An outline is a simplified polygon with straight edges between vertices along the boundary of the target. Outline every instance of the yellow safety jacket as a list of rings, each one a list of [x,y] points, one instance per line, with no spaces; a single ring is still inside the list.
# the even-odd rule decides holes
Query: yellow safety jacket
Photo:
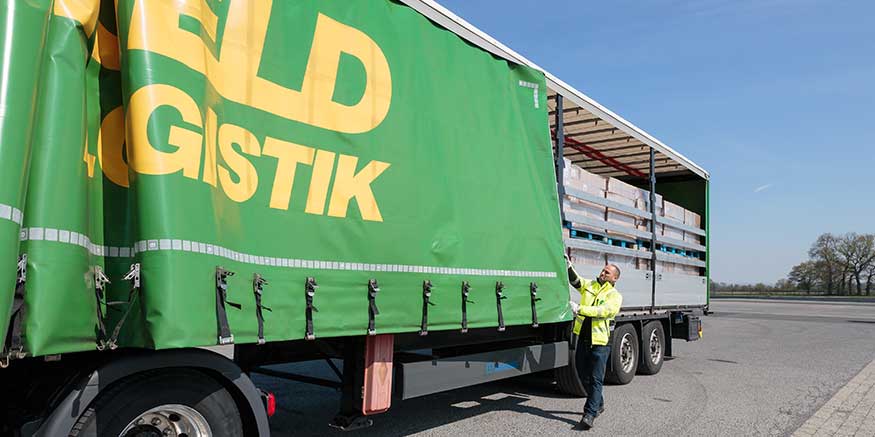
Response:
[[[577,290],[581,292],[580,306],[573,325],[573,331],[575,335],[579,335],[585,318],[591,318],[591,345],[607,345],[610,337],[610,325],[619,311],[622,304],[622,296],[608,281],[601,285],[596,281],[580,280],[581,285]]]

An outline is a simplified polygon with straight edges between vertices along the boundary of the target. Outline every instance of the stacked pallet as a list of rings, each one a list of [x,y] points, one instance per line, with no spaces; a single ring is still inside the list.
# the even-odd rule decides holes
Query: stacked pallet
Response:
[[[680,206],[664,200],[662,216],[667,219],[660,227],[662,236],[682,242],[701,244],[701,237],[694,233],[685,231],[670,225],[674,222],[701,229],[701,216]],[[689,260],[691,259],[698,260],[697,252],[669,242],[661,245],[662,251],[668,255],[669,260],[676,258]],[[697,276],[703,274],[699,267],[668,261],[664,261],[661,271]]]
[[[563,204],[568,226],[562,230],[565,238],[582,238],[628,249],[650,251],[650,239],[642,240],[638,231],[650,232],[650,192],[613,178],[608,178],[590,173],[565,159],[564,183],[568,189]],[[664,199],[658,193],[655,197],[656,213],[665,220],[656,227],[657,236],[677,241],[702,244],[700,235],[671,226],[672,222],[701,229],[701,216]],[[593,250],[571,248],[571,254],[576,263],[601,266],[607,263],[617,264],[622,270],[650,270],[650,259]],[[659,243],[656,248],[667,256],[667,260],[658,262],[657,269],[663,272],[697,275],[702,274],[701,268],[682,263],[684,259],[695,259],[691,251],[685,250],[677,244]],[[616,208],[603,206],[575,196],[575,191],[587,196],[602,198],[617,204],[644,212],[639,216]],[[602,222],[609,223],[604,227],[598,226]],[[672,262],[674,256],[679,262]],[[624,227],[630,231],[624,232]]]
[[[647,202],[645,198],[649,199],[649,191],[645,191],[614,178],[608,178],[607,199],[625,206],[647,212]],[[646,226],[646,220],[631,214],[609,208],[607,214],[607,222],[634,230]],[[608,262],[617,265],[621,270],[640,269],[639,258],[630,256],[611,254],[608,257]],[[640,249],[641,245],[637,243],[639,239],[634,233],[614,230],[608,230],[608,235],[613,239],[628,242],[627,246]]]
[[[606,220],[607,210],[605,206],[600,205],[580,199],[572,195],[566,195],[563,201],[563,207],[568,215],[567,220],[574,223],[575,232],[586,232],[599,233],[604,231],[583,222],[574,216],[579,215],[601,221]],[[607,186],[607,178],[590,173],[571,163],[567,158],[563,158],[565,166],[564,177],[564,182],[566,186],[596,197],[604,198]],[[593,251],[578,249],[571,249],[571,255],[576,263],[601,266],[607,262],[605,254]],[[570,237],[571,230],[565,227],[566,231]]]

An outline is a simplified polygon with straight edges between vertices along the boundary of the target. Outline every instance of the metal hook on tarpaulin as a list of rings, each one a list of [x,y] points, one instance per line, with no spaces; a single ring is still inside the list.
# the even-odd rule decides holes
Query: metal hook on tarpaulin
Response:
[[[257,321],[258,325],[258,340],[257,344],[261,345],[265,343],[264,332],[264,324],[263,309],[272,312],[272,309],[262,304],[263,290],[264,285],[268,284],[267,280],[263,278],[260,274],[254,272],[253,279],[253,292],[255,297]]]
[[[428,333],[427,327],[428,323],[428,306],[434,306],[435,304],[430,301],[433,285],[430,280],[424,280],[422,287],[423,291],[422,296],[423,300],[422,309],[422,318],[421,325],[420,336],[426,336]]]
[[[318,309],[314,305],[315,290],[319,287],[314,277],[307,277],[305,284],[305,295],[306,307],[305,314],[306,318],[305,337],[306,340],[315,340],[313,320],[313,312],[318,312]]]

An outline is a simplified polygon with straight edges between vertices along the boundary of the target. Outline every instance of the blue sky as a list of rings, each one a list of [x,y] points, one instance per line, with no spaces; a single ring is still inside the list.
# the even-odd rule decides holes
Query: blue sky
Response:
[[[712,279],[745,283],[772,282],[785,276],[793,264],[804,260],[811,242],[822,232],[875,232],[875,2],[830,0],[653,0],[598,2],[571,1],[439,0],[444,6],[695,161],[711,173]]]

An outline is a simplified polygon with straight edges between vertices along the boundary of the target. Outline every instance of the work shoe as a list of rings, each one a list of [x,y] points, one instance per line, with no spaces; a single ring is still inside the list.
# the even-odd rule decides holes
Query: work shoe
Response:
[[[589,414],[585,414],[581,420],[575,428],[582,430],[587,430],[591,429],[594,425],[594,417]]]

